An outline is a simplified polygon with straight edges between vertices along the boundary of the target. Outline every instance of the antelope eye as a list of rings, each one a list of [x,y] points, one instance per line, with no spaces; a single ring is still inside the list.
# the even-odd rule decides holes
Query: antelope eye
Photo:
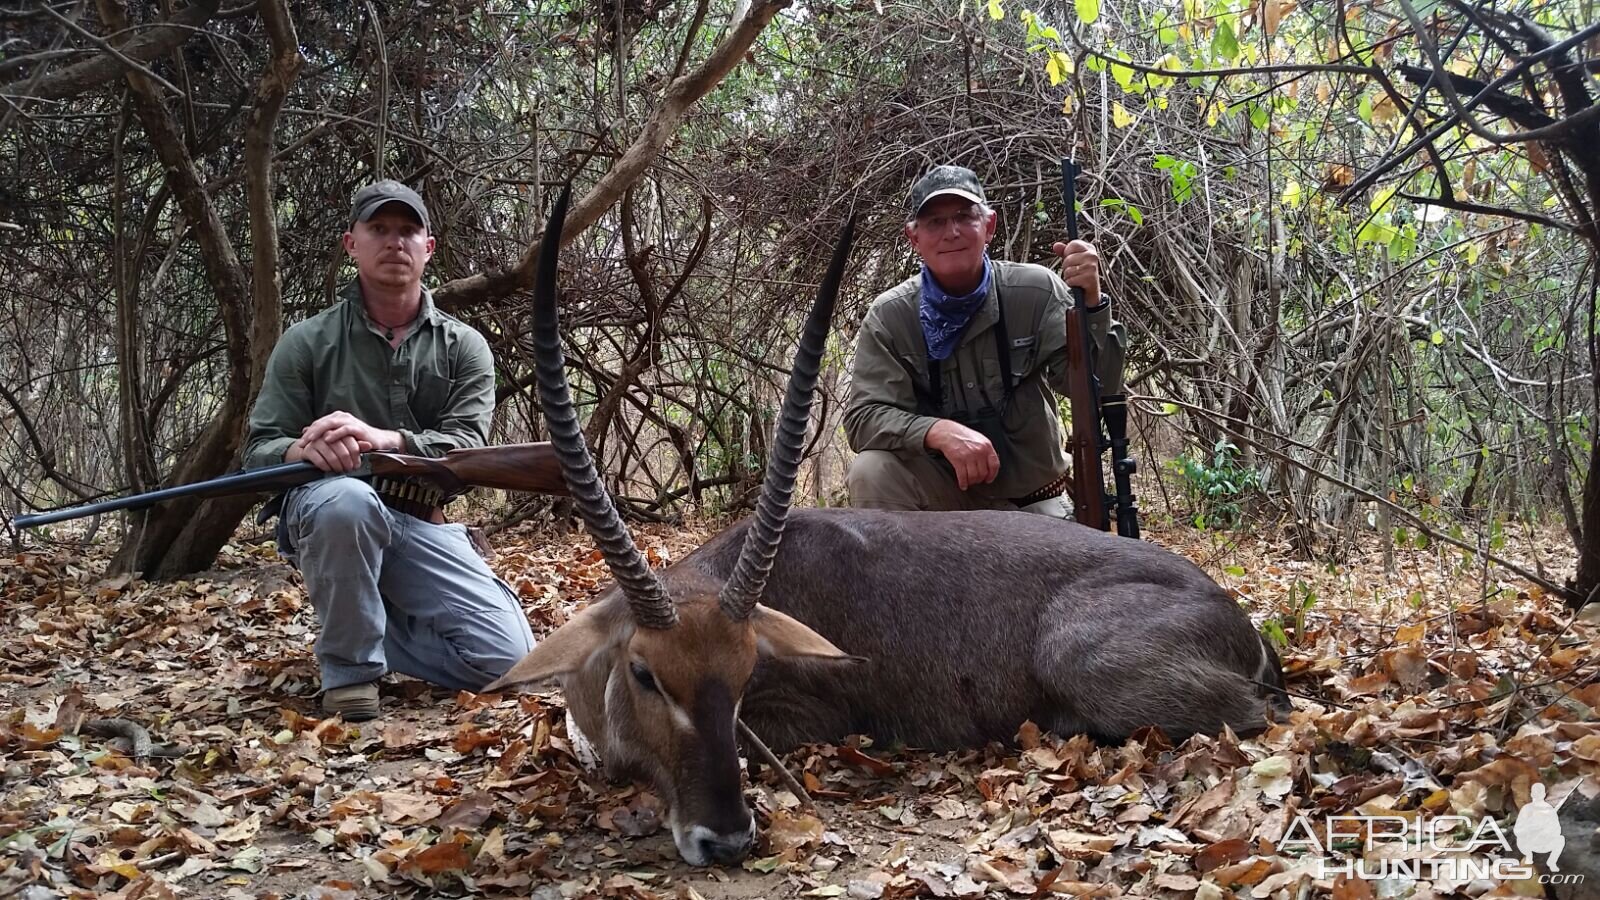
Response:
[[[638,683],[645,689],[654,692],[659,692],[659,688],[653,675],[648,668],[641,663],[635,662],[630,665],[632,674]]]

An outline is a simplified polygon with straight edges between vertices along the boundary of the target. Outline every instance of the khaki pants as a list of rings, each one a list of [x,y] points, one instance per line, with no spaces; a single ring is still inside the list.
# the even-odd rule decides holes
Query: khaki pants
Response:
[[[1010,500],[990,497],[971,491],[960,491],[953,473],[926,454],[907,457],[890,451],[868,450],[855,455],[846,477],[851,507],[905,511],[1018,510]],[[1061,497],[1029,505],[1025,511],[1067,518],[1071,517],[1071,505]]]

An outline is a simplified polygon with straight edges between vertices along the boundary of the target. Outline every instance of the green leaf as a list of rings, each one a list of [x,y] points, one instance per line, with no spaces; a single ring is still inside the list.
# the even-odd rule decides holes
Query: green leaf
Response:
[[[1135,74],[1133,70],[1127,66],[1113,63],[1109,66],[1113,78],[1124,92],[1130,92],[1133,88],[1133,82]]]
[[[1445,342],[1445,336],[1441,330],[1434,330],[1430,338],[1431,343],[1436,346],[1441,345]]]
[[[1098,0],[1075,0],[1075,9],[1081,21],[1085,24],[1092,24],[1098,19],[1099,13],[1099,4]]]
[[[1269,619],[1262,623],[1260,630],[1275,646],[1281,649],[1289,645],[1288,637],[1281,623],[1275,620]]]
[[[1367,222],[1357,234],[1357,241],[1360,242],[1380,244],[1386,247],[1399,236],[1399,231],[1382,218],[1374,217]]]
[[[992,20],[1000,20],[1004,18],[1005,13],[1000,0],[988,0],[987,6],[988,14]]]
[[[1297,180],[1290,180],[1282,192],[1281,199],[1284,204],[1292,208],[1296,208],[1300,205],[1303,195],[1303,189]]]
[[[1224,568],[1224,572],[1230,575],[1236,576],[1243,576],[1247,574],[1246,568],[1236,565],[1230,565],[1225,567]]]
[[[1240,48],[1231,21],[1222,20],[1218,22],[1212,43],[1212,50],[1215,55],[1230,61],[1236,60],[1239,54]]]

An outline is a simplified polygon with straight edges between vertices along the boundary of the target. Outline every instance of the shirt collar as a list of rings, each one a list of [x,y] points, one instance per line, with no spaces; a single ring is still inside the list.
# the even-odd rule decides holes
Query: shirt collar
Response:
[[[348,304],[361,321],[370,323],[362,298],[359,280],[352,280],[340,290],[338,296]],[[421,289],[421,302],[417,321],[436,326],[441,320],[441,314],[434,303],[430,289],[423,285]]]

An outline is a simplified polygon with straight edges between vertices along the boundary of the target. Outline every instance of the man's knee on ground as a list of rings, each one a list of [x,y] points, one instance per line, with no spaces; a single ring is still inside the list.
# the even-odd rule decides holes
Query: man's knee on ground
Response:
[[[486,684],[502,675],[533,650],[535,642],[524,634],[509,630],[504,633],[478,635],[468,655],[473,666],[490,676]]]

